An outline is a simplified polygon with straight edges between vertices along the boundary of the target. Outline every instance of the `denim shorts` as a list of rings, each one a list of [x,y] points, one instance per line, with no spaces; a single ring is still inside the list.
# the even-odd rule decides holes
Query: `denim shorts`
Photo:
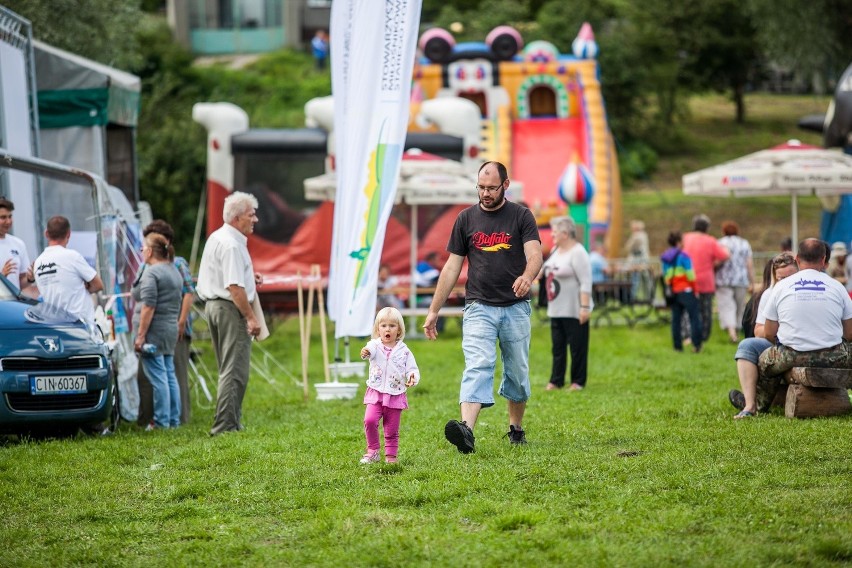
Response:
[[[480,403],[484,408],[494,405],[493,383],[497,357],[497,346],[499,342],[503,372],[498,394],[512,402],[524,402],[530,398],[529,364],[529,351],[531,332],[531,306],[529,300],[518,302],[510,306],[490,306],[474,301],[465,306],[463,320],[463,337],[462,346],[466,364],[461,383],[460,402]]]
[[[773,344],[764,338],[753,337],[742,340],[739,344],[734,358],[737,360],[744,359],[757,365],[761,353],[773,345]]]

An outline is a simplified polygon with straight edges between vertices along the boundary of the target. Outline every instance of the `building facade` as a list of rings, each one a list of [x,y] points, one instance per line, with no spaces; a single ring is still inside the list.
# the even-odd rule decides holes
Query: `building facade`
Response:
[[[167,0],[167,15],[169,24],[177,41],[198,55],[220,55],[262,53],[286,47],[297,49],[303,49],[317,30],[327,30],[330,19],[331,0]]]

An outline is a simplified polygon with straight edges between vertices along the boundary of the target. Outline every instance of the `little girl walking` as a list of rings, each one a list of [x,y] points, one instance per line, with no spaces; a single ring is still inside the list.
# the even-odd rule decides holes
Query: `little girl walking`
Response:
[[[397,308],[385,307],[377,313],[373,328],[372,338],[361,351],[361,358],[370,360],[369,376],[367,380],[367,389],[364,397],[365,411],[364,425],[367,444],[367,452],[359,462],[363,464],[378,462],[380,458],[380,444],[378,430],[379,421],[382,420],[385,440],[385,460],[388,464],[397,462],[399,429],[402,410],[408,408],[406,389],[419,383],[420,375],[413,355],[403,341],[405,333],[405,325],[401,314]]]

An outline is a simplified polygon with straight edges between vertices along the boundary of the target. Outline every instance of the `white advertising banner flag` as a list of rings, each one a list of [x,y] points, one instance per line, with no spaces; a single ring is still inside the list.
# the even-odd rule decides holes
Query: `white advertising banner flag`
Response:
[[[375,314],[378,270],[387,223],[395,198],[409,115],[409,100],[421,5],[421,0],[334,0],[331,13],[331,53],[332,87],[335,104],[334,128],[337,181],[328,298],[329,315],[335,323],[335,337],[370,335]]]

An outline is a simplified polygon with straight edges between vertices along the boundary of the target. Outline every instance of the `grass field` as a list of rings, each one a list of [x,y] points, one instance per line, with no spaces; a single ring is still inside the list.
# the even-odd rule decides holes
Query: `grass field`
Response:
[[[364,446],[360,400],[302,402],[301,389],[282,373],[272,382],[253,376],[244,405],[246,432],[208,438],[212,410],[196,408],[191,424],[178,430],[146,433],[126,424],[112,437],[7,442],[0,449],[0,482],[4,528],[0,533],[0,566],[218,566],[428,566],[637,566],[848,565],[852,560],[852,501],[849,432],[852,416],[804,421],[788,420],[780,412],[736,423],[725,393],[736,384],[732,357],[734,349],[717,329],[703,354],[674,354],[665,324],[597,328],[592,330],[589,386],[584,392],[544,392],[550,369],[549,328],[536,315],[531,358],[533,393],[525,424],[530,445],[511,448],[506,439],[506,404],[501,401],[481,414],[475,455],[461,455],[443,439],[443,423],[457,416],[458,379],[463,365],[458,324],[451,322],[438,342],[410,341],[423,373],[422,383],[410,391],[411,410],[404,412],[399,465],[358,465]],[[278,322],[266,349],[294,375],[300,375],[296,320]],[[310,382],[322,381],[321,353],[315,332],[310,359]],[[210,347],[200,342],[208,360]]]

